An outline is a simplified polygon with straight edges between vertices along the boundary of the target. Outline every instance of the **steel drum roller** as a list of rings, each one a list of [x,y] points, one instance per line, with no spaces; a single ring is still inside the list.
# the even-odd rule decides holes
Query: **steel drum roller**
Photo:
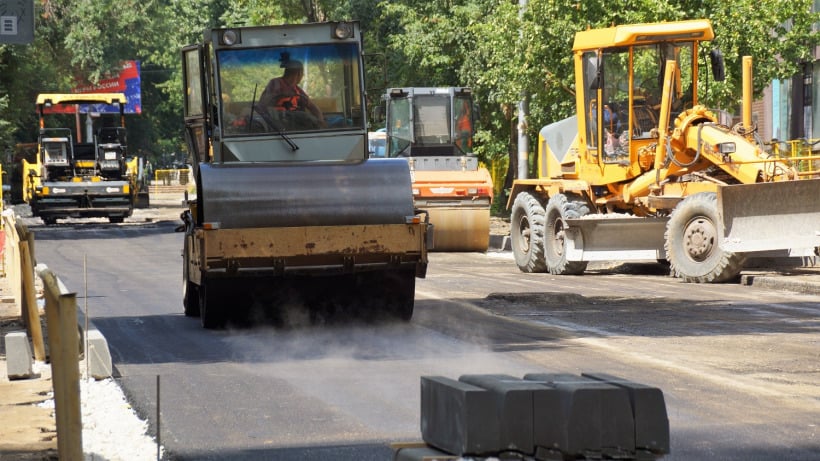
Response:
[[[218,222],[221,228],[237,228],[385,224],[403,224],[407,216],[414,215],[409,168],[406,159],[373,159],[357,164],[279,166],[228,164],[200,164],[200,203],[204,222]]]
[[[430,221],[434,226],[434,251],[440,252],[457,251],[474,251],[485,252],[489,245],[489,232],[490,212],[489,208],[445,207],[431,207],[425,208],[430,214]]]

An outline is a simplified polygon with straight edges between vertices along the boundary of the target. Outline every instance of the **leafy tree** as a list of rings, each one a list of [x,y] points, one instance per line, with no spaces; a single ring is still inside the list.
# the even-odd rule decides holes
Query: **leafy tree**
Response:
[[[32,104],[37,93],[45,91],[68,92],[80,77],[94,82],[125,60],[136,59],[142,63],[143,116],[129,118],[131,151],[148,157],[185,150],[182,138],[180,48],[201,40],[203,31],[211,27],[292,23],[355,19],[361,22],[366,47],[371,106],[377,102],[385,86],[463,85],[472,87],[482,109],[476,150],[485,162],[510,159],[510,171],[516,171],[516,131],[521,127],[533,141],[541,127],[575,113],[572,49],[574,33],[589,27],[698,18],[711,18],[716,34],[715,42],[704,47],[719,46],[726,58],[727,80],[701,88],[702,101],[732,110],[738,105],[742,55],[754,56],[755,92],[758,96],[771,79],[786,79],[798,74],[804,64],[813,61],[813,51],[820,39],[813,26],[820,21],[811,0],[737,0],[730,2],[711,0],[625,0],[619,3],[601,0],[530,0],[522,12],[517,0],[432,0],[424,3],[413,0],[285,0],[277,3],[258,0],[40,0],[36,4],[35,43],[27,46],[0,46],[0,148],[7,152],[17,143],[36,139],[36,118]],[[524,125],[517,118],[517,105],[524,95],[528,97],[530,114]]]

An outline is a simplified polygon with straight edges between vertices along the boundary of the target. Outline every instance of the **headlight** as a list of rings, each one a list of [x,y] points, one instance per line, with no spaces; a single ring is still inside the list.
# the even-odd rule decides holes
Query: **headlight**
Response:
[[[240,31],[231,29],[223,32],[221,37],[221,41],[223,45],[231,46],[241,42]]]
[[[340,39],[347,39],[353,37],[353,26],[349,23],[341,22],[335,24],[333,31],[333,38]]]
[[[729,154],[736,152],[736,146],[734,142],[724,142],[726,143],[721,143],[717,145],[717,148],[719,153],[724,155]]]

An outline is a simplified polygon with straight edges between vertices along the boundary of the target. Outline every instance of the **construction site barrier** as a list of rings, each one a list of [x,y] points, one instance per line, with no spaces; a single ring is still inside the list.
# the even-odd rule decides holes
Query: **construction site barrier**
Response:
[[[190,171],[187,169],[159,169],[154,171],[154,178],[151,185],[164,185],[168,186],[173,185],[179,185],[183,186],[188,184],[193,180],[190,176]]]
[[[3,259],[3,276],[7,277],[14,301],[20,306],[22,321],[31,340],[35,360],[51,363],[59,460],[83,460],[79,362],[81,351],[88,362],[91,357],[92,364],[87,365],[87,373],[97,379],[110,377],[112,369],[111,358],[104,337],[90,324],[85,316],[78,316],[76,294],[68,291],[56,275],[43,264],[34,266],[34,236],[23,223],[17,220],[12,209],[2,211]],[[48,344],[48,356],[45,348],[35,285],[35,272],[42,282]],[[84,333],[85,341],[80,341]]]

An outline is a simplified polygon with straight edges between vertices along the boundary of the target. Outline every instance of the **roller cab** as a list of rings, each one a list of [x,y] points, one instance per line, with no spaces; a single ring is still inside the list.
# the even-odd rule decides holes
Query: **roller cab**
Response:
[[[435,251],[486,251],[489,244],[489,230],[490,210],[493,198],[493,184],[488,170],[480,165],[477,156],[472,153],[474,125],[477,115],[470,88],[443,87],[439,88],[417,88],[390,88],[384,96],[386,119],[386,146],[387,158],[407,158],[412,174],[412,188],[415,207],[427,211],[434,226]],[[378,154],[379,132],[370,136],[374,154]]]
[[[186,134],[196,186],[195,196],[189,197],[189,210],[183,213],[183,303],[186,316],[199,316],[206,329],[263,320],[287,326],[301,319],[313,323],[354,316],[365,319],[396,318],[408,320],[412,317],[416,278],[426,275],[429,219],[413,207],[410,167],[406,159],[368,159],[361,38],[357,22],[349,22],[207,30],[203,43],[183,48]],[[268,94],[272,79],[280,78],[297,65],[303,73],[298,85],[307,98]]]

